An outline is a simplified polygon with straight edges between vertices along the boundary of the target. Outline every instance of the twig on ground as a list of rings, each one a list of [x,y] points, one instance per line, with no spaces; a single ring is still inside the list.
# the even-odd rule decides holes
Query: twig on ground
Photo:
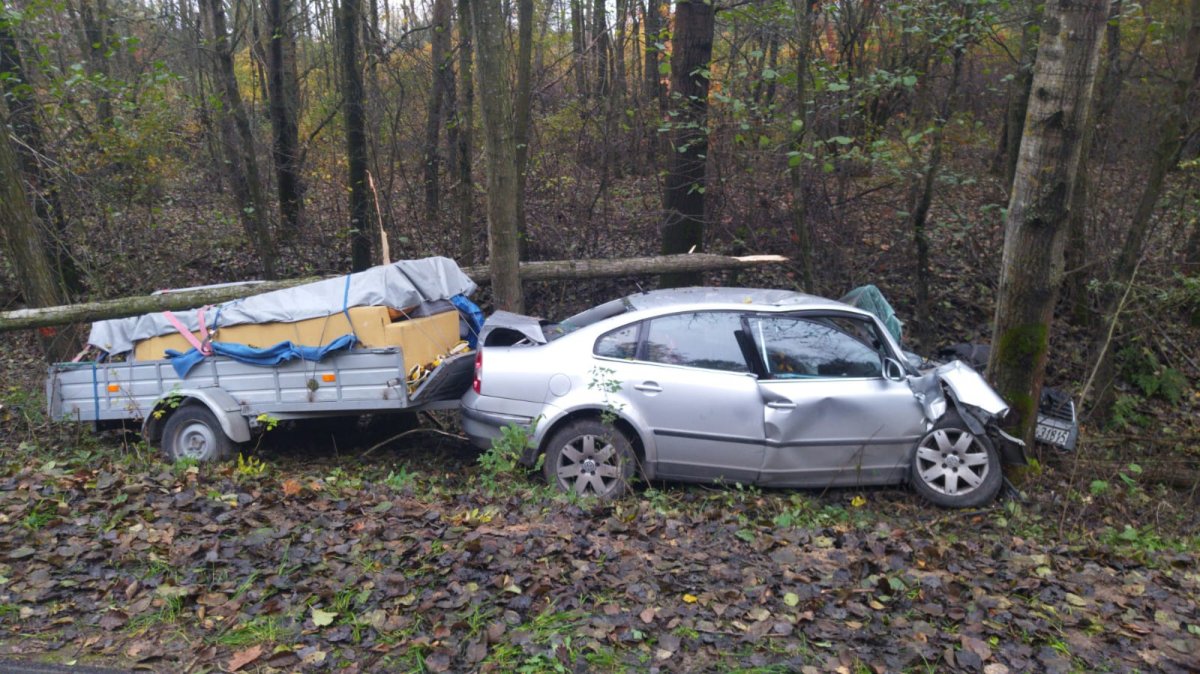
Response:
[[[403,437],[419,433],[432,433],[463,441],[469,440],[464,436],[436,429],[419,428],[402,432],[398,434],[380,442],[364,451],[361,455],[365,457],[374,451],[386,445]]]

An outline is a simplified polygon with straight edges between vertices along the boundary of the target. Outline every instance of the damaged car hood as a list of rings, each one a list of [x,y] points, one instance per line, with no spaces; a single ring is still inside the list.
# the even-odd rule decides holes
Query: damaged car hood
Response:
[[[997,394],[980,374],[962,361],[956,360],[936,367],[913,380],[915,392],[924,394],[929,399],[940,398],[940,386],[945,385],[959,403],[980,409],[987,413],[996,417],[1001,417],[1010,409],[1004,400]]]

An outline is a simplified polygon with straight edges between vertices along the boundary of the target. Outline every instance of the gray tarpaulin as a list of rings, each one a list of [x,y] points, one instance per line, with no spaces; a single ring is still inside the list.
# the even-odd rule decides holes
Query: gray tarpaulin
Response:
[[[208,309],[204,319],[210,328],[246,324],[274,322],[292,322],[326,316],[357,306],[387,306],[399,309],[411,307],[430,301],[471,294],[477,285],[462,272],[453,260],[443,257],[431,257],[418,260],[408,260],[371,268],[346,277],[334,278],[227,302]],[[137,341],[175,332],[175,328],[161,312],[137,317],[94,322],[88,343],[113,355],[130,351]],[[198,310],[172,312],[191,331],[199,330]]]

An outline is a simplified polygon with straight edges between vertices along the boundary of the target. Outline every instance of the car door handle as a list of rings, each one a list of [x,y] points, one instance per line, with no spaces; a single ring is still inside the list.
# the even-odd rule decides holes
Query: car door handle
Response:
[[[659,393],[663,390],[656,382],[648,381],[635,385],[634,388],[639,391],[650,393]]]
[[[788,401],[773,401],[766,404],[768,408],[779,410],[792,410],[796,408],[796,404]]]

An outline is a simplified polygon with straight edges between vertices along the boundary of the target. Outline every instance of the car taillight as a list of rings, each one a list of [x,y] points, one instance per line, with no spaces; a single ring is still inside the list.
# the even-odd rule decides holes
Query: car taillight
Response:
[[[472,385],[473,391],[478,394],[481,393],[482,356],[482,349],[477,349],[474,368],[474,377]]]

